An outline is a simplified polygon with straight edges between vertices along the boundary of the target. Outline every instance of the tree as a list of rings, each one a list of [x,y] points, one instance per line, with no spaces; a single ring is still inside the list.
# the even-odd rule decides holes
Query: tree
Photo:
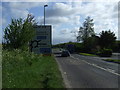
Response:
[[[87,17],[84,22],[82,28],[81,26],[78,32],[77,42],[78,40],[78,42],[81,41],[83,42],[84,50],[84,52],[90,52],[92,48],[90,48],[94,45],[91,45],[91,42],[96,41],[92,39],[94,38],[91,36],[95,36],[94,30],[94,26],[93,19],[92,19],[89,17]]]
[[[93,35],[87,39],[85,44],[87,45],[84,45],[85,47],[86,52],[97,54],[95,53],[100,50],[98,49],[99,43],[99,37],[95,35]]]
[[[101,48],[112,48],[112,47],[115,43],[116,38],[114,33],[109,30],[110,31],[102,31],[100,34],[99,45],[100,43]]]
[[[13,19],[11,20],[11,24],[10,24],[5,28],[4,33],[4,37],[6,45],[6,48],[12,49],[16,49],[20,48],[24,49],[22,48],[28,47],[28,43],[33,37],[35,33],[35,31],[33,27],[34,23],[35,25],[35,20],[32,18],[35,18],[31,15],[29,13],[27,17],[24,21],[22,18],[17,19]]]
[[[94,26],[93,19],[92,19],[88,16],[85,20],[82,27],[81,26],[78,32],[77,42],[78,41],[83,41],[83,43],[85,43],[87,39],[93,35],[95,35],[94,31],[94,27],[92,26]]]

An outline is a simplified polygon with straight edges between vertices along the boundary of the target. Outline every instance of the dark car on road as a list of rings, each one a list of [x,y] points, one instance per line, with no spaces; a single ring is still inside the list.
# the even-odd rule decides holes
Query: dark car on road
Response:
[[[69,51],[65,50],[66,51],[62,51],[61,56],[64,57],[70,56],[70,55]]]

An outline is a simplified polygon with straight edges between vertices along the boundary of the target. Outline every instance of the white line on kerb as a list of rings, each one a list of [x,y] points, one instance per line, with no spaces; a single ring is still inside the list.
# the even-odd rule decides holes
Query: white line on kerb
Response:
[[[116,73],[115,70],[114,70],[107,68],[107,69],[99,66],[95,64],[87,62],[88,61],[82,60],[80,60],[90,65],[98,68],[111,73],[115,75],[116,75],[120,76],[120,74]],[[71,58],[79,60],[79,58],[76,58],[72,56],[70,56]]]

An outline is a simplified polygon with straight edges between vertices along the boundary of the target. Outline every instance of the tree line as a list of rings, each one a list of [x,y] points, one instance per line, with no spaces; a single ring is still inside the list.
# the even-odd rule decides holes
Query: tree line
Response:
[[[115,33],[110,30],[110,29],[108,30],[104,30],[99,33],[100,34],[96,34],[94,30],[94,24],[93,19],[92,19],[88,16],[83,23],[82,26],[81,25],[78,32],[78,36],[76,37],[77,41],[77,43],[74,42],[74,43],[71,42],[67,43],[60,44],[52,46],[54,47],[58,46],[59,47],[65,48],[67,44],[73,44],[75,45],[75,51],[77,52],[81,52],[88,53],[97,54],[101,56],[111,56],[113,51],[116,52],[120,52],[119,49],[120,51],[120,43],[118,42],[116,42],[116,38]]]
[[[97,49],[95,50],[106,49],[112,49],[114,47],[116,39],[116,37],[114,33],[115,32],[113,32],[110,30],[106,30],[99,33],[99,35],[96,35],[94,31],[94,26],[93,19],[92,19],[89,17],[87,17],[84,22],[83,25],[84,26],[81,26],[78,33],[77,40],[78,42],[81,41],[83,42],[83,46],[84,46],[86,52],[91,52],[93,48],[94,50]]]
[[[77,43],[75,43],[76,52],[82,52],[91,53],[95,53],[95,54],[100,52],[106,50],[111,52],[112,50],[117,51],[119,49],[120,49],[118,44],[116,42],[116,37],[114,33],[110,30],[106,30],[99,33],[99,35],[96,34],[94,30],[94,24],[93,19],[92,19],[88,16],[80,27],[78,32],[78,36],[76,37],[77,41]],[[33,15],[28,14],[27,18],[25,19],[20,18],[18,19],[12,19],[10,24],[5,28],[4,32],[4,36],[3,49],[18,49],[29,50],[29,46],[30,42],[34,36],[35,35],[35,31],[33,27],[33,26],[38,24],[36,22]],[[60,44],[57,46],[63,46],[63,47],[66,45]]]

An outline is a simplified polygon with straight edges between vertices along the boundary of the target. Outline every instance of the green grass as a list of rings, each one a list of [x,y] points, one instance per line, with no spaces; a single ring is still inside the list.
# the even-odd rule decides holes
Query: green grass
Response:
[[[91,56],[97,56],[97,55],[85,53],[79,53],[80,55]]]
[[[2,80],[2,84],[3,88],[64,88],[63,80],[61,74],[59,70],[56,62],[53,56],[47,56],[37,55],[32,53],[26,52],[22,52],[18,50],[13,50],[15,51],[3,51],[2,69],[3,73],[2,72],[3,77]]]
[[[110,62],[119,63],[120,65],[120,60],[118,59],[104,59],[102,60]]]
[[[2,47],[2,44],[0,42],[0,47]]]

